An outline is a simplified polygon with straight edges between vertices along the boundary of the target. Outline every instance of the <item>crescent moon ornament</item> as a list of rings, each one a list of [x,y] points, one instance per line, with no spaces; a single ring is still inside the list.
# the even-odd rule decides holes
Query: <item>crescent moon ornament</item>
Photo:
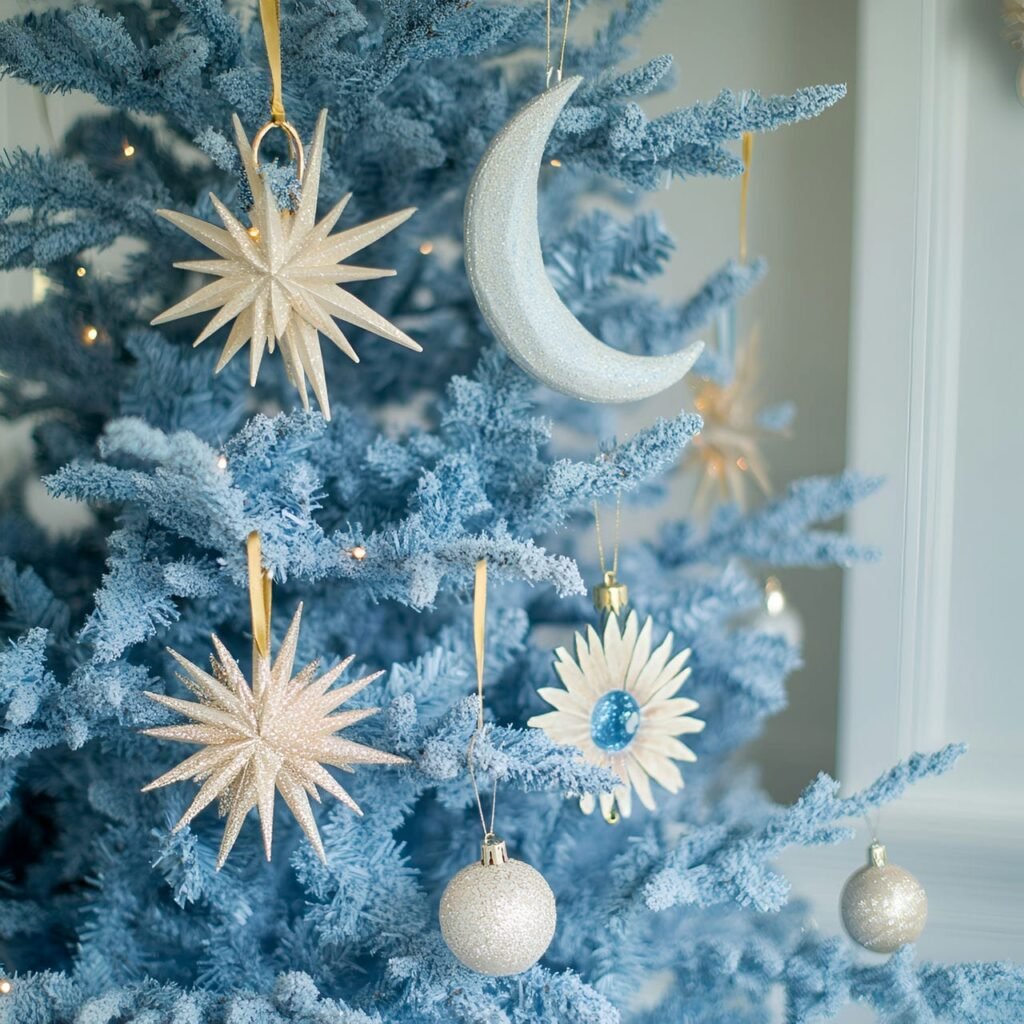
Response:
[[[465,207],[465,263],[472,290],[489,327],[519,367],[545,385],[579,400],[606,404],[636,401],[655,395],[683,379],[705,347],[700,340],[671,355],[638,356],[612,349],[585,329],[559,297],[547,275],[542,254],[538,224],[537,182],[546,143],[561,111],[583,78],[573,75],[529,102],[497,135],[485,153],[471,183]]]

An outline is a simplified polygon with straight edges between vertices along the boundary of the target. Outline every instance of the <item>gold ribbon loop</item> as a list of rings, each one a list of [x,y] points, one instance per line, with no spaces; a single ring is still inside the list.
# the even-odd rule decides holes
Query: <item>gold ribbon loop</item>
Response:
[[[557,85],[563,80],[565,58],[572,0],[565,0],[565,6],[558,65],[554,66],[552,52],[552,0],[547,0],[545,25],[546,29],[545,51],[546,71],[546,87],[550,88],[553,76]]]
[[[491,809],[489,823],[486,817],[474,766],[474,751],[476,743],[484,728],[484,699],[483,688],[485,660],[487,586],[487,558],[481,558],[476,562],[473,604],[473,629],[477,682],[477,692],[478,714],[477,725],[470,739],[466,754],[468,771],[486,843],[489,836],[493,838],[496,809],[497,785],[497,774],[494,774],[491,797]]]
[[[487,560],[484,558],[477,560],[475,572],[474,593],[473,627],[477,682],[478,710],[478,729],[482,729],[484,724],[483,713],[484,708],[483,695],[483,688],[485,661],[487,585]]]
[[[750,172],[753,146],[753,133],[748,131],[742,134],[741,150],[744,167],[741,180],[739,239],[739,259],[741,264],[746,264],[748,256],[747,223],[748,197]]]
[[[259,9],[272,85],[271,107],[271,121],[276,124],[284,123],[286,119],[283,99],[280,24],[280,0],[260,0]]]
[[[263,566],[262,561],[260,537],[258,531],[252,531],[247,538],[248,583],[251,611],[252,629],[254,645],[261,656],[269,657],[272,588],[272,578]]]

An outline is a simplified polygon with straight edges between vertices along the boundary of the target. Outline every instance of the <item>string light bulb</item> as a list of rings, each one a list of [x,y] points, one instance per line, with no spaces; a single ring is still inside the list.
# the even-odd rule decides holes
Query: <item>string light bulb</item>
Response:
[[[99,337],[99,329],[92,325],[87,325],[83,328],[81,336],[83,344],[87,346],[91,346],[95,344]]]
[[[131,159],[136,153],[136,149],[134,145],[127,141],[125,141],[122,146],[122,155],[127,159]]]
[[[434,244],[429,241],[424,241],[419,247],[419,252],[423,255],[428,255],[432,253],[434,249]]]
[[[75,271],[76,276],[79,278],[83,278],[87,275],[87,271],[86,267],[82,266],[78,266]]]
[[[367,550],[361,545],[354,545],[349,551],[350,556],[357,561],[365,560],[367,556]]]
[[[563,166],[562,161],[556,158],[552,158],[550,161],[550,166],[557,169]]]
[[[771,576],[766,580],[764,588],[765,600],[765,609],[770,616],[779,616],[786,608],[786,598],[780,582],[777,577]]]
[[[254,241],[259,241],[260,237],[260,230],[257,226],[253,225],[248,228],[247,231],[248,236]]]
[[[0,978],[0,995],[5,996],[10,995],[13,989],[13,985],[9,978]]]
[[[220,454],[217,459],[217,468],[222,471],[226,470],[228,466],[228,461],[226,455]]]

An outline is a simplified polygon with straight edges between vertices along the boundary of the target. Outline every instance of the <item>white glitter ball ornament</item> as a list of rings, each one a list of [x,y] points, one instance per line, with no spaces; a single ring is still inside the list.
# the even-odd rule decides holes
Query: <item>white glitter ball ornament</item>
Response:
[[[868,864],[854,873],[845,884],[841,897],[841,912],[844,925],[851,938],[866,949],[880,953],[892,953],[904,945],[915,941],[923,931],[927,916],[927,896],[925,890],[914,876],[899,866],[887,864],[885,846],[876,842],[868,850]]]
[[[459,871],[449,883],[442,896],[439,914],[442,936],[456,958],[467,967],[485,975],[504,976],[519,974],[535,964],[546,951],[554,934],[557,915],[554,895],[543,876],[528,864],[509,858],[504,841],[489,833],[485,838],[480,859]]]

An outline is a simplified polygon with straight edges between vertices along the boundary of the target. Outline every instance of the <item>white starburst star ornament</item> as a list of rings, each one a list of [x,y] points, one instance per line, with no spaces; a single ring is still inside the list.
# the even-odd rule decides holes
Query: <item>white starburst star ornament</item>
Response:
[[[696,754],[675,737],[703,731],[705,723],[688,715],[699,707],[695,701],[676,696],[692,671],[686,666],[690,653],[688,649],[672,655],[673,639],[671,632],[652,653],[652,620],[647,618],[641,629],[636,611],[629,613],[623,629],[616,614],[607,614],[602,637],[592,626],[587,628],[586,636],[576,633],[576,659],[564,648],[557,648],[555,669],[565,689],[541,688],[537,693],[557,710],[530,718],[528,725],[543,729],[554,742],[579,748],[588,762],[614,770],[622,782],[610,793],[600,793],[601,809],[607,821],[616,820],[616,807],[623,816],[631,815],[633,790],[646,808],[656,809],[650,783],[652,779],[673,794],[685,785],[676,761],[696,761]],[[586,814],[595,808],[592,795],[580,801]]]
[[[216,799],[227,818],[217,861],[218,870],[223,866],[251,809],[257,808],[267,860],[271,857],[275,794],[279,792],[322,861],[327,859],[308,797],[319,800],[318,786],[359,814],[363,813],[355,802],[324,765],[350,771],[358,764],[406,764],[407,759],[336,736],[339,731],[379,712],[375,707],[332,713],[382,674],[378,672],[336,689],[331,688],[352,661],[352,655],[321,676],[317,660],[292,675],[302,611],[300,604],[275,659],[255,652],[253,679],[251,687],[236,662],[216,636],[211,637],[216,653],[213,674],[207,673],[174,651],[169,651],[184,671],[178,678],[199,700],[195,702],[147,692],[149,698],[191,719],[189,724],[146,729],[147,735],[201,746],[200,750],[145,787],[144,792],[189,779],[202,783],[199,791],[173,831],[181,830]]]
[[[161,210],[156,212],[213,251],[221,258],[176,263],[174,267],[218,277],[152,320],[155,325],[211,310],[218,310],[193,343],[197,346],[226,324],[234,321],[214,372],[219,372],[247,342],[250,346],[250,384],[255,384],[264,352],[279,346],[288,376],[308,410],[307,379],[326,419],[331,417],[319,335],[325,335],[356,363],[360,358],[334,320],[340,320],[419,352],[422,347],[396,326],[342,288],[343,284],[392,276],[396,271],[348,265],[342,262],[394,229],[414,213],[413,207],[331,235],[351,195],[346,195],[321,221],[315,222],[327,111],[320,114],[308,159],[301,173],[299,203],[294,212],[280,209],[269,185],[260,172],[255,154],[236,115],[233,119],[238,148],[253,199],[248,229],[213,194],[211,199],[224,228],[175,211]]]

